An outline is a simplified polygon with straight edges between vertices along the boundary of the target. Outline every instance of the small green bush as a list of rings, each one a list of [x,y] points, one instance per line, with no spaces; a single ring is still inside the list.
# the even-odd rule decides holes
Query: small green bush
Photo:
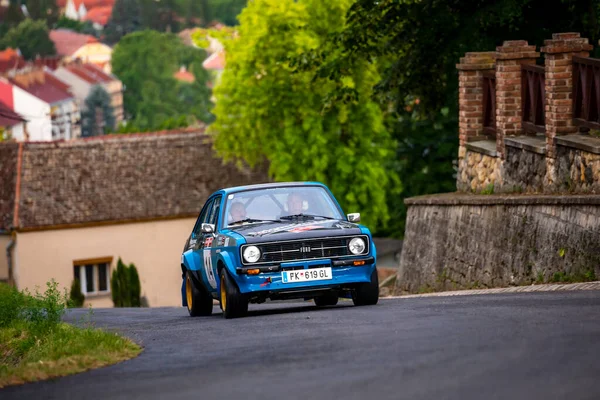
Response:
[[[0,328],[7,327],[19,321],[32,324],[35,329],[42,330],[53,327],[60,323],[66,309],[67,301],[66,291],[63,295],[58,289],[58,283],[53,280],[47,283],[47,287],[44,293],[40,294],[38,290],[32,296],[27,290],[20,292],[15,288],[5,284],[0,284]]]
[[[137,270],[134,264],[125,265],[119,257],[116,269],[113,272],[111,279],[111,293],[113,302],[115,307],[140,307],[141,303],[141,286]]]
[[[23,294],[13,287],[3,283],[0,283],[0,328],[6,327],[8,326],[19,317],[23,308],[25,303]]]
[[[69,300],[69,307],[82,307],[85,301],[85,297],[81,290],[81,285],[79,279],[74,279],[71,285]]]

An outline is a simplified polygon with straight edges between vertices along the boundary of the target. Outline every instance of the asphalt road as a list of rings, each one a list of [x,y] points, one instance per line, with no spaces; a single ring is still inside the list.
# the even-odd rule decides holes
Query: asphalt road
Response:
[[[137,358],[117,365],[56,380],[0,390],[0,399],[287,399],[563,399],[600,399],[600,291],[538,293],[383,300],[375,307],[354,307],[347,303],[333,308],[317,309],[309,303],[283,303],[252,306],[249,318],[225,321],[215,307],[216,315],[206,318],[189,318],[184,308],[96,310],[93,317],[97,325],[117,330],[144,345],[146,350]],[[70,321],[77,321],[86,312],[76,311],[67,316]]]

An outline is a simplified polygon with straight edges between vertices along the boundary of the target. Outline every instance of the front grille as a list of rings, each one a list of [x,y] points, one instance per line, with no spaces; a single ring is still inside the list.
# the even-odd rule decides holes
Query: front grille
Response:
[[[252,265],[268,263],[275,263],[292,261],[311,260],[317,259],[336,258],[353,255],[348,248],[349,241],[356,236],[348,237],[334,237],[315,239],[288,241],[264,243],[265,244],[254,244],[261,250],[261,257],[258,262],[252,264]],[[369,242],[367,236],[360,236],[365,240],[366,246],[364,254],[367,254],[369,250]],[[242,262],[246,264],[242,257]],[[241,250],[243,254],[243,246]]]

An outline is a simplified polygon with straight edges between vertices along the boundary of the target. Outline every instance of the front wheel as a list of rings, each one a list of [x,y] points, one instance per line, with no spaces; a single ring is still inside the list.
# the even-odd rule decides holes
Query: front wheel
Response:
[[[241,294],[235,283],[228,274],[224,267],[220,272],[220,305],[225,319],[242,317],[246,316],[248,309],[248,301],[245,295]]]
[[[352,299],[355,306],[373,305],[377,304],[379,296],[379,286],[378,279],[377,270],[376,267],[372,273],[370,282],[358,284],[352,292]]]
[[[213,307],[212,301],[212,297],[202,288],[199,289],[193,278],[190,271],[186,271],[186,275],[185,286],[187,306],[188,311],[190,316],[194,317],[199,316],[211,316]]]

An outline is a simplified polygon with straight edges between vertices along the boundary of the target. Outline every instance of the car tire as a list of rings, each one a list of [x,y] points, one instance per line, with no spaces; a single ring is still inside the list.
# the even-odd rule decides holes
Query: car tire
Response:
[[[352,299],[355,306],[375,305],[378,301],[379,297],[379,285],[378,280],[377,269],[375,268],[371,275],[371,279],[370,282],[358,284],[352,292]]]
[[[185,289],[186,293],[187,306],[188,312],[191,317],[204,316],[208,316],[212,315],[213,303],[212,297],[206,292],[204,288],[198,287],[199,285],[195,281],[189,269],[186,273]]]
[[[244,294],[240,293],[239,289],[233,280],[229,275],[225,268],[222,268],[219,275],[220,276],[219,299],[223,317],[227,319],[243,317],[247,315],[248,307],[248,299]]]
[[[321,307],[329,306],[333,306],[337,305],[338,301],[338,295],[336,292],[332,292],[321,296],[313,298],[316,305],[316,306]]]

